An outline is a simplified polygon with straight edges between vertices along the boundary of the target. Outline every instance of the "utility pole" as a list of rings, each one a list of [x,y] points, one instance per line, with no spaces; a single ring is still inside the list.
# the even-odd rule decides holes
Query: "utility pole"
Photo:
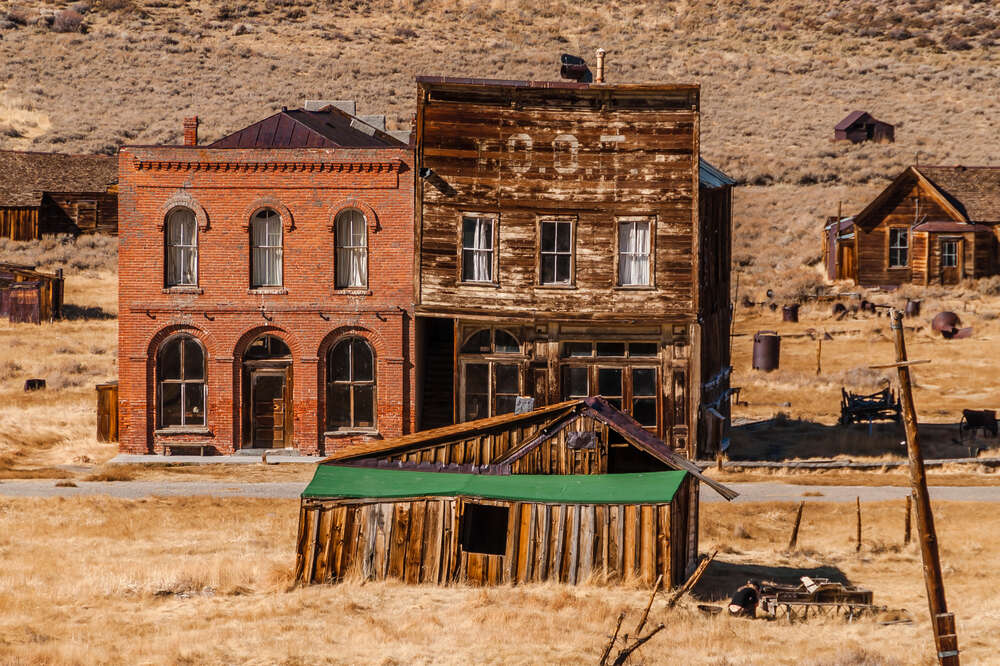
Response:
[[[906,434],[912,490],[915,506],[917,529],[932,626],[934,630],[938,661],[943,666],[956,666],[960,663],[954,614],[948,612],[941,570],[937,540],[926,480],[924,461],[921,449],[916,412],[913,399],[909,366],[919,362],[908,361],[906,352],[901,310],[893,309],[891,313],[891,328],[894,333],[896,360],[892,367],[897,367],[903,420]]]

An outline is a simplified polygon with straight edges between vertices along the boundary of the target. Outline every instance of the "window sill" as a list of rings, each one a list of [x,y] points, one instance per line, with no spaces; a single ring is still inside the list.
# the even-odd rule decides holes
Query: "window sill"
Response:
[[[259,287],[255,288],[248,288],[247,293],[251,295],[285,295],[288,293],[287,289],[280,287]]]
[[[166,294],[192,294],[199,295],[204,293],[202,288],[195,286],[174,286],[163,288],[161,293]]]
[[[334,288],[332,292],[335,295],[351,295],[368,296],[373,294],[372,290],[364,288]]]
[[[576,290],[577,288],[576,284],[539,284],[534,286],[537,289],[550,290]]]
[[[383,439],[382,435],[377,430],[357,429],[352,430],[344,430],[328,431],[324,432],[324,438],[338,438],[358,436],[366,436],[373,439]]]
[[[166,428],[154,430],[154,436],[179,436],[194,435],[205,436],[203,435],[213,436],[212,432],[209,428],[203,427],[178,427],[174,428]]]
[[[908,266],[891,266],[887,268],[887,270],[892,271],[905,271],[910,269],[910,267]]]
[[[464,281],[460,281],[458,284],[459,287],[475,287],[488,288],[499,289],[500,287],[499,283],[495,282],[484,282]]]
[[[614,290],[621,291],[655,291],[656,287],[653,285],[618,285],[614,287]]]

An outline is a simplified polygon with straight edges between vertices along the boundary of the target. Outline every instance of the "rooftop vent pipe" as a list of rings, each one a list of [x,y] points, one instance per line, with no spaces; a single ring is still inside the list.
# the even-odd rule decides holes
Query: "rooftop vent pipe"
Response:
[[[594,83],[604,83],[605,61],[606,51],[602,48],[598,48],[596,52],[597,62],[597,71],[594,79]]]

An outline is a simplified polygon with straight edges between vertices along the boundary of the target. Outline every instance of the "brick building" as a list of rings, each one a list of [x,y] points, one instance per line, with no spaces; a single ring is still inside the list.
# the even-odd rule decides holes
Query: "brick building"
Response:
[[[119,354],[121,451],[166,453],[182,447],[206,447],[222,454],[248,448],[295,448],[304,453],[331,452],[346,444],[409,433],[414,429],[413,286],[413,181],[411,148],[375,118],[355,116],[352,108],[339,103],[283,111],[208,145],[197,145],[197,118],[186,121],[183,146],[131,146],[120,152]]]

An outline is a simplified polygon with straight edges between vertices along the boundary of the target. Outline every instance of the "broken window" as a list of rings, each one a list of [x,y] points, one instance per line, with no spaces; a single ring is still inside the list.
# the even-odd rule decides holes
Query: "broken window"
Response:
[[[544,285],[572,284],[573,234],[573,225],[572,221],[552,220],[543,220],[540,224],[540,283]]]
[[[460,530],[460,547],[467,552],[494,555],[505,555],[509,511],[507,507],[470,503],[466,502],[463,508]]]
[[[335,275],[335,288],[349,288],[366,287],[368,283],[367,260],[367,245],[366,222],[364,215],[359,209],[349,209],[338,213],[335,224],[335,243],[336,249],[335,262],[336,266]]]
[[[282,255],[282,231],[280,214],[271,209],[263,209],[254,214],[251,224],[251,287],[264,287],[281,286],[283,282],[282,270],[283,266]]]
[[[328,355],[327,376],[327,431],[375,428],[375,390],[376,386],[373,350],[363,338],[353,337],[341,341],[332,347]]]
[[[462,282],[493,282],[493,248],[495,219],[487,217],[466,216],[462,217]]]
[[[618,273],[618,286],[647,286],[651,284],[650,275],[650,237],[651,225],[649,220],[619,221],[618,230],[618,248],[619,252]]]
[[[908,263],[908,229],[902,228],[894,228],[889,230],[889,268],[907,267]]]
[[[197,225],[194,212],[187,208],[175,208],[168,214],[166,224],[166,271],[165,280],[166,286],[197,286],[198,255],[197,236]]]
[[[200,342],[191,336],[183,335],[168,339],[160,348],[157,360],[157,374],[159,385],[159,427],[164,428],[205,425],[205,369],[204,352]]]

